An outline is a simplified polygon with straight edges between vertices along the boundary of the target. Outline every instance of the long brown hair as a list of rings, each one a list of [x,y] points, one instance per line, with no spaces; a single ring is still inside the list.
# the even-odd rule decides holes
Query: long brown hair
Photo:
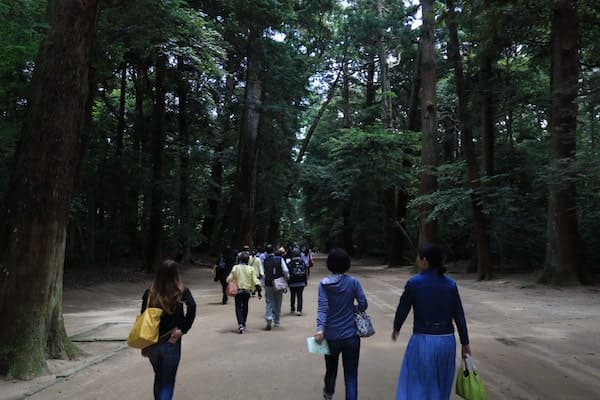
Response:
[[[178,264],[174,261],[169,259],[162,262],[158,269],[154,280],[150,288],[150,295],[152,299],[153,306],[157,306],[163,309],[166,313],[170,314],[174,313],[177,305],[181,300],[182,294],[183,296],[184,286],[179,271]]]

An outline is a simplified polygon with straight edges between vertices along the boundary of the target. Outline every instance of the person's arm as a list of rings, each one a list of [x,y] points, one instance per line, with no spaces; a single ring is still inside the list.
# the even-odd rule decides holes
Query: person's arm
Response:
[[[235,279],[235,274],[237,271],[236,266],[234,266],[229,274],[226,279],[226,282],[229,283]]]
[[[284,276],[286,280],[289,280],[290,275],[289,272],[287,265],[284,259],[282,257],[281,260],[281,265],[283,273]]]
[[[262,297],[262,291],[259,278],[256,274],[256,272],[253,267],[252,270],[252,280],[255,290],[258,294],[259,299],[263,298]]]
[[[144,313],[148,305],[148,301],[149,291],[148,289],[143,293],[142,304],[140,314]]]
[[[305,285],[308,285],[308,267],[305,263],[304,276],[304,281]],[[300,261],[303,263],[304,265],[304,261]]]
[[[398,305],[395,316],[394,323],[392,338],[395,342],[402,327],[409,313],[414,301],[414,293],[409,281],[405,286],[405,288]]]
[[[253,286],[258,286],[260,285],[260,281],[258,277],[254,268],[252,268],[251,273],[252,278],[252,282]]]
[[[258,257],[259,269],[259,278],[262,277],[264,277],[265,273],[264,270],[264,266],[263,261],[259,258]]]
[[[197,306],[195,301],[192,295],[190,290],[186,288],[183,293],[182,300],[186,306],[186,310],[184,320],[182,326],[178,327],[182,332],[184,334],[188,332],[192,326],[195,319]]]
[[[455,308],[453,318],[457,327],[462,347],[462,355],[464,359],[467,354],[471,353],[469,344],[469,340],[467,324],[461,299],[459,294],[458,287],[455,287]]]
[[[362,287],[357,278],[355,282],[355,286],[356,284],[355,293],[356,291],[355,297],[358,303],[357,308],[357,312],[362,312],[366,311],[368,307],[368,303]]]
[[[315,335],[315,339],[317,343],[321,343],[324,339],[324,333],[327,326],[328,301],[327,294],[322,284],[319,284],[318,293],[318,299],[317,322],[317,331]]]

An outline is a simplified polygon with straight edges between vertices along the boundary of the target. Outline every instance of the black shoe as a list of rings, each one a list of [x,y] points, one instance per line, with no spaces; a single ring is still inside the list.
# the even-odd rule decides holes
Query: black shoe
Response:
[[[243,334],[245,330],[245,327],[242,325],[240,325],[238,331],[239,334]]]
[[[267,323],[266,330],[269,331],[272,329],[272,321],[268,320],[270,321],[267,321]]]

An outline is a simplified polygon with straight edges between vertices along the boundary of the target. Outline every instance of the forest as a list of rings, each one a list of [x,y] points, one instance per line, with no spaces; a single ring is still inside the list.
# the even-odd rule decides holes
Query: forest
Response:
[[[418,244],[436,242],[446,247],[448,262],[462,260],[478,279],[487,280],[506,270],[538,271],[540,282],[559,285],[593,283],[600,257],[600,131],[600,8],[595,0],[252,0],[7,0],[0,3],[0,371],[22,378],[40,373],[45,358],[61,357],[75,351],[64,333],[61,308],[63,271],[123,263],[151,272],[159,260],[170,256],[188,265],[197,253],[217,255],[223,247],[279,243],[327,249],[339,245],[357,258],[378,257],[391,266],[412,265]],[[28,302],[14,301],[28,292]]]

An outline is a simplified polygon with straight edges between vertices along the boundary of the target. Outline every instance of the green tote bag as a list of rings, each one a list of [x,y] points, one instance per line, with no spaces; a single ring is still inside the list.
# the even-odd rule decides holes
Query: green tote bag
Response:
[[[471,357],[467,355],[467,358],[462,361],[462,365],[458,369],[456,381],[456,394],[466,400],[487,400],[487,395],[483,381]]]

